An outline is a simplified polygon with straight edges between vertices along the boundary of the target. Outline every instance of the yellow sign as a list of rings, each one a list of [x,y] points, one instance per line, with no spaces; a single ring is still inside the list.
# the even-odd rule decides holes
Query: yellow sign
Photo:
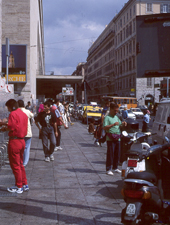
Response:
[[[26,82],[26,75],[24,74],[11,74],[13,75],[9,74],[8,77],[8,82]],[[6,74],[5,77],[6,79]]]
[[[131,92],[135,92],[135,89],[131,89]]]

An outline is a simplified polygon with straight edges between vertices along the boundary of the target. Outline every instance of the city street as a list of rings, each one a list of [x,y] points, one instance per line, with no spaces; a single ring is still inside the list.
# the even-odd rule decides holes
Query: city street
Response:
[[[42,224],[77,224],[116,225],[121,224],[120,219],[121,211],[125,204],[121,195],[122,182],[120,174],[115,174],[111,176],[106,175],[105,171],[106,143],[101,147],[95,147],[93,136],[88,134],[87,129],[87,125],[83,125],[79,120],[66,130],[62,126],[62,145],[63,149],[54,153],[55,160],[49,163],[45,162],[41,142],[38,138],[38,129],[33,124],[33,136],[31,148],[30,159],[26,171],[30,190],[21,194],[12,194],[6,191],[6,187],[14,185],[14,178],[11,170],[8,164],[0,170],[0,216],[1,224],[17,225]]]
[[[62,144],[63,150],[54,153],[55,160],[49,163],[45,162],[41,142],[38,138],[38,130],[34,124],[33,128],[33,136],[31,148],[30,159],[26,171],[30,190],[19,195],[12,194],[6,191],[6,187],[14,185],[14,178],[9,165],[1,168],[0,175],[0,216],[1,224],[15,225],[46,224],[79,224],[116,225],[120,224],[120,215],[124,202],[121,195],[122,180],[120,174],[116,174],[113,176],[106,175],[105,170],[106,144],[101,147],[95,147],[94,144],[93,136],[88,134],[86,126],[78,121],[66,131],[62,126]]]

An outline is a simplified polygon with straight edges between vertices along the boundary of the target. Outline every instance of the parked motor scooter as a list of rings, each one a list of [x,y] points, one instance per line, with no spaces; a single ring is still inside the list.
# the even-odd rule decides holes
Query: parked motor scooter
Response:
[[[145,171],[146,169],[145,163],[145,159],[141,160],[139,160],[142,156],[142,155],[146,153],[146,152],[150,147],[150,145],[144,140],[148,138],[148,136],[152,136],[150,132],[145,133],[141,132],[136,132],[130,135],[125,131],[123,131],[122,134],[122,140],[128,149],[125,154],[125,160],[122,164],[122,179],[126,178],[128,173],[136,171],[137,172]]]
[[[138,224],[145,225],[150,225],[156,222],[170,224],[170,202],[164,200],[164,193],[166,198],[167,198],[170,193],[169,187],[170,183],[170,156],[169,152],[170,144],[170,140],[166,138],[169,143],[162,145],[155,145],[149,148],[146,153],[141,156],[140,160],[145,159],[146,167],[146,171],[140,172],[134,172],[128,173],[126,179],[124,180],[124,184],[123,188],[121,192],[123,196],[126,203],[126,207],[122,210],[121,217],[121,222],[125,225],[134,225]]]

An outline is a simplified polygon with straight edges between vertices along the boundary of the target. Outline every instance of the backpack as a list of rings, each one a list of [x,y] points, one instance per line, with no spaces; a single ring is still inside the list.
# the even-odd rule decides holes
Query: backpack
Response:
[[[102,126],[101,125],[97,125],[96,129],[94,133],[94,138],[99,139],[101,136],[102,130]]]

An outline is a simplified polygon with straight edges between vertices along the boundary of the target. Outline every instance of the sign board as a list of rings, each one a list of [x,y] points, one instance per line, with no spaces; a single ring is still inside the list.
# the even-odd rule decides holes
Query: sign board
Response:
[[[12,93],[13,95],[14,91],[14,85],[12,84],[5,84],[5,92],[8,93]]]
[[[14,74],[12,75],[8,75],[8,82],[26,82],[26,75],[21,74],[23,75]],[[6,79],[6,74],[5,77]]]
[[[62,95],[66,95],[70,96],[74,95],[74,91],[72,87],[62,87]]]
[[[25,45],[10,45],[9,47],[10,49],[8,63],[8,82],[11,83],[26,83],[27,81],[27,46]],[[2,71],[5,75],[6,73],[6,45],[2,45]]]

